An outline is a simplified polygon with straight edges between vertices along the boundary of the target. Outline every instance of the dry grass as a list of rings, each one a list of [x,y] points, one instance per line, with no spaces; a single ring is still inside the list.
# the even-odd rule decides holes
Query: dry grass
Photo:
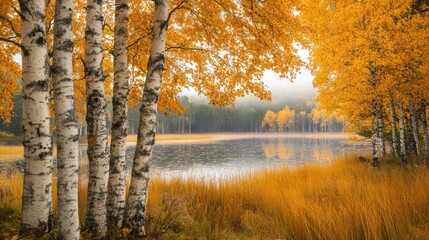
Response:
[[[13,156],[23,156],[24,152],[24,150],[23,146],[0,146],[0,155]]]
[[[429,170],[425,167],[408,165],[404,167],[386,164],[375,170],[368,164],[349,159],[339,161],[331,166],[308,166],[292,170],[284,169],[260,171],[249,176],[239,177],[222,182],[210,183],[193,180],[164,180],[156,179],[151,182],[149,203],[148,230],[149,238],[172,239],[429,239]],[[0,176],[0,201],[1,209],[13,209],[8,214],[13,217],[19,215],[22,177],[16,174],[11,176]],[[16,234],[18,220],[12,225],[6,216],[2,216],[0,224],[0,239]],[[80,189],[81,213],[84,214],[85,197],[86,191],[82,184]]]

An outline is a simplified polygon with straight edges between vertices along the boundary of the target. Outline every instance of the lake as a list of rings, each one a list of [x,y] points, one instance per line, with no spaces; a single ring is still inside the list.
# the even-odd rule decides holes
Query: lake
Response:
[[[168,178],[178,176],[183,177],[210,178],[226,178],[234,175],[247,173],[258,169],[284,166],[293,167],[311,163],[322,164],[328,164],[337,157],[352,154],[368,154],[370,149],[369,142],[346,142],[347,134],[274,134],[272,135],[243,135],[236,138],[202,143],[198,142],[171,144],[159,144],[155,146],[151,168],[154,175],[161,177]],[[127,151],[127,157],[128,161],[127,168],[130,172],[135,147],[129,147]]]
[[[151,169],[154,176],[165,178],[178,177],[190,177],[210,179],[221,179],[265,168],[271,168],[287,166],[291,168],[305,164],[328,164],[336,158],[341,156],[353,154],[368,154],[370,150],[370,142],[346,142],[347,134],[245,134],[241,135],[233,135],[213,141],[179,141],[175,143],[162,143],[155,145]],[[87,174],[87,166],[86,145],[81,145],[80,150],[81,159],[80,164],[80,171],[81,175]],[[127,150],[127,172],[130,174],[135,148],[135,143],[129,143]]]

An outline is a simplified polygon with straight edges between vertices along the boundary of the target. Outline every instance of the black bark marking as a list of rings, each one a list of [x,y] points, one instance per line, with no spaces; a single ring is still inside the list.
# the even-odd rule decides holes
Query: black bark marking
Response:
[[[85,32],[85,38],[87,39],[91,37],[99,35],[98,32],[97,33],[94,29],[90,28],[87,28]]]
[[[159,34],[160,35],[162,35],[164,31],[166,31],[168,27],[168,21],[162,21],[160,24],[160,28],[161,30]]]
[[[60,65],[54,63],[51,67],[51,69],[50,69],[52,74],[59,74],[63,75],[67,74],[68,71],[69,70],[62,67],[64,66]]]
[[[42,92],[44,91],[48,91],[48,80],[46,79],[42,80],[39,80],[33,81],[29,84],[25,86],[28,89],[32,89],[34,91],[38,91]]]
[[[43,36],[45,36],[45,32],[43,28],[41,26],[37,25],[35,25],[35,26],[31,32],[29,34],[28,32],[28,37],[33,38],[39,33],[40,34]]]
[[[155,65],[156,63],[161,62],[163,63],[165,61],[165,57],[163,53],[161,53],[157,55],[152,58],[149,59],[148,64],[148,69],[151,66]]]
[[[73,52],[74,46],[74,44],[72,40],[70,39],[68,39],[64,41],[62,46],[62,50],[68,52]]]
[[[51,155],[50,151],[44,151],[42,152],[38,155],[40,160],[44,160],[46,157]]]
[[[117,11],[122,10],[128,9],[128,7],[129,9],[128,4],[124,3],[122,3],[116,7],[116,9]]]

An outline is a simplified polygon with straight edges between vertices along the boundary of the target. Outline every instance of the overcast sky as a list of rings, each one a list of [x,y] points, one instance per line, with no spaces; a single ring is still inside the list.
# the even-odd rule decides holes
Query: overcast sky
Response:
[[[308,69],[302,68],[300,72],[296,76],[294,79],[282,79],[272,71],[266,71],[262,79],[272,93],[272,100],[275,101],[279,99],[291,98],[304,96],[310,98],[316,97],[317,91],[313,87],[312,82],[314,77]],[[308,62],[309,54],[307,50],[302,49],[298,51],[298,53],[302,60]],[[195,91],[186,89],[179,95],[184,95],[191,96],[195,97],[197,95]],[[245,100],[250,99],[255,100],[255,97],[250,96],[239,100]]]

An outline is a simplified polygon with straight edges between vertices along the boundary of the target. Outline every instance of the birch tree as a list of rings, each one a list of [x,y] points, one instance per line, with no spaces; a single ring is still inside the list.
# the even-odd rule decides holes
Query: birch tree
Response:
[[[398,106],[399,124],[400,143],[400,158],[402,163],[405,163],[406,161],[406,152],[405,133],[404,114],[403,106],[402,101],[398,101]]]
[[[395,101],[391,93],[389,93],[389,101],[391,116],[391,125],[392,137],[393,153],[398,157],[400,156],[399,149],[397,127],[397,118],[395,106]]]
[[[110,164],[107,205],[108,223],[109,227],[118,228],[122,227],[122,222],[125,209],[125,201],[126,179],[125,169],[126,159],[126,140],[128,128],[127,124],[128,120],[127,111],[128,113],[128,69],[127,55],[128,26],[128,0],[116,0],[115,5],[115,18],[114,41],[114,89],[112,102],[113,106],[112,136],[110,152]]]
[[[377,114],[378,128],[377,133],[378,131],[378,137],[379,149],[380,157],[383,158],[385,157],[386,151],[385,145],[384,128],[383,115],[382,102],[376,105],[378,105]]]
[[[372,95],[371,106],[372,107],[371,114],[372,127],[371,131],[372,131],[371,135],[372,153],[372,163],[373,165],[377,165],[379,164],[380,146],[378,143],[378,129],[377,108],[378,110],[377,104],[378,106],[377,101],[374,95],[375,95],[376,89],[376,70],[374,67],[370,67],[370,77],[369,81],[371,86],[371,91]]]
[[[23,130],[24,159],[25,163],[24,172],[24,183],[22,201],[22,210],[21,233],[43,232],[47,232],[51,230],[53,222],[52,199],[52,169],[53,171],[50,125],[48,77],[49,68],[46,39],[45,18],[45,1],[41,0],[23,0],[19,2],[20,4],[20,9],[22,29],[22,58]]]
[[[142,104],[140,110],[140,120],[138,134],[137,144],[132,171],[130,189],[127,201],[125,220],[125,226],[131,228],[135,235],[144,232],[144,227],[146,211],[146,204],[148,193],[149,173],[152,150],[155,142],[157,109],[157,106],[162,79],[162,75],[165,68],[165,55],[164,57],[166,36],[168,25],[168,18],[169,14],[168,9],[169,0],[155,0],[155,8],[152,33],[152,42],[147,69],[147,75],[143,91]]]
[[[51,67],[52,77],[54,83],[55,109],[55,114],[57,134],[57,174],[58,180],[57,184],[58,194],[58,231],[60,239],[67,239],[71,240],[80,238],[80,234],[78,200],[78,139],[79,141],[77,116],[75,106],[72,64],[73,41],[72,24],[72,18],[73,0],[57,0],[55,6],[54,37],[53,62]]]
[[[414,143],[417,155],[420,155],[420,143],[418,131],[418,117],[415,108],[414,103],[410,96],[409,101],[409,106],[411,122],[412,133],[413,135]]]
[[[102,1],[98,0],[87,0],[87,7],[85,41],[85,51],[86,55],[85,60],[86,91],[87,103],[87,115],[86,113],[87,128],[89,171],[86,221],[88,229],[101,239],[106,236],[107,228],[106,210],[107,184],[109,168],[107,145],[107,133],[105,113],[104,84],[104,76],[102,68],[102,28],[103,24],[102,7]]]
[[[424,152],[426,158],[428,158],[429,156],[429,139],[427,126],[426,107],[426,102],[425,100],[421,100],[420,103],[420,120],[423,138]]]

